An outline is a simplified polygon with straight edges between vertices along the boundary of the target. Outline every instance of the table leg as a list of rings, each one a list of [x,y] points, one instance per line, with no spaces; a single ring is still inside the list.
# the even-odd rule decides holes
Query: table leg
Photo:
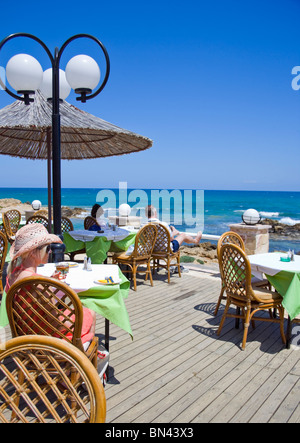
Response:
[[[105,347],[108,352],[109,352],[109,331],[110,325],[109,320],[105,318]],[[108,382],[109,379],[109,366],[108,364],[106,371],[106,376]]]
[[[105,347],[108,352],[109,350],[109,329],[110,327],[109,320],[105,318]]]
[[[291,333],[292,326],[292,322],[290,316],[288,316],[287,332],[286,337],[286,349],[290,349]]]

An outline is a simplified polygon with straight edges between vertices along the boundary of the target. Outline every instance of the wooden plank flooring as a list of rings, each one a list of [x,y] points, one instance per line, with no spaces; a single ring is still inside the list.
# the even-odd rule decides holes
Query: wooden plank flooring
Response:
[[[153,287],[139,279],[137,293],[131,289],[126,304],[129,313],[134,339],[115,325],[110,325],[110,379],[105,388],[107,403],[107,423],[189,423],[212,422],[300,422],[299,396],[300,392],[300,347],[286,351],[281,341],[278,324],[257,322],[254,330],[250,328],[246,350],[241,352],[242,329],[234,329],[234,320],[226,320],[221,337],[215,335],[222,313],[222,306],[216,318],[213,314],[220,290],[219,273],[204,266],[183,274],[181,280],[177,275],[173,275],[168,285],[164,271],[156,275]],[[104,341],[104,320],[99,316],[97,320],[97,335]],[[11,335],[6,328],[7,338]]]
[[[183,274],[181,279],[176,275],[172,276],[171,284],[167,283],[164,271],[157,275],[152,289],[149,283],[139,283],[137,292],[131,290],[126,303],[134,335],[134,340],[112,324],[110,329],[111,377],[105,389],[107,401],[107,422],[118,423],[173,423],[226,422],[300,422],[299,396],[300,354],[297,350],[286,350],[282,344],[278,324],[257,322],[254,330],[250,329],[246,350],[241,352],[242,329],[236,331],[233,320],[227,320],[219,339],[216,334],[223,308],[215,318],[213,313],[220,289],[219,275],[215,272],[205,272],[200,269]]]

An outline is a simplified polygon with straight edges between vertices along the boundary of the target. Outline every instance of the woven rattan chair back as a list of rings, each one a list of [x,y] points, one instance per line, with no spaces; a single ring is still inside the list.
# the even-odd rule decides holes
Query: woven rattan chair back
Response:
[[[152,224],[148,224],[141,228],[138,232],[136,236],[134,249],[131,255],[132,257],[137,259],[148,258],[150,259],[155,243],[157,235],[157,229],[156,225]]]
[[[26,225],[27,224],[39,223],[42,224],[48,231],[49,229],[49,227],[48,218],[47,218],[42,215],[33,215],[32,217],[28,218]]]
[[[280,324],[280,331],[283,343],[286,342],[284,330],[284,309],[282,305],[282,298],[279,294],[266,289],[261,289],[253,290],[251,283],[251,266],[246,254],[239,246],[228,243],[222,246],[220,252],[220,260],[222,268],[223,280],[227,296],[227,300],[224,312],[216,335],[220,335],[225,319],[229,317],[239,319],[243,319],[244,329],[242,348],[244,350],[246,345],[248,330],[251,321],[254,327],[254,320],[272,322]],[[255,312],[269,310],[269,319],[262,316],[255,316]],[[235,305],[238,309],[235,314],[229,312],[229,308],[231,304]],[[272,309],[278,310],[279,314],[279,319],[273,316]]]
[[[0,232],[0,295],[2,295],[3,291],[3,286],[2,282],[3,270],[7,253],[8,245],[8,241],[5,234],[2,232]]]
[[[98,225],[100,230],[100,226],[95,218],[91,216],[87,216],[84,220],[84,228],[85,230],[89,230],[90,227],[94,225]]]
[[[17,210],[10,210],[8,211],[7,211],[2,214],[3,224],[4,228],[8,241],[12,244],[14,240],[14,237],[19,227],[21,219],[21,213]]]
[[[168,276],[168,283],[170,283],[171,270],[170,270],[172,263],[177,266],[177,270],[179,277],[181,277],[180,262],[180,250],[174,253],[171,247],[170,236],[170,232],[165,225],[158,223],[154,223],[157,228],[157,236],[153,250],[152,255],[153,266],[152,267],[154,274],[157,269],[163,268],[167,270]]]
[[[38,210],[32,215],[36,216],[40,216],[40,215],[47,218],[48,220],[48,210],[44,209],[39,209],[41,210]]]
[[[104,390],[96,370],[84,354],[75,347],[53,337],[31,336],[13,338],[5,344],[5,349],[0,352],[0,423],[104,423],[106,414],[106,403]]]
[[[171,253],[170,236],[170,234],[168,230],[164,225],[157,223],[155,225],[157,229],[157,235],[154,247],[153,249],[153,253]]]
[[[74,229],[72,221],[69,218],[65,217],[61,217],[61,228],[62,234],[66,232],[73,231]]]
[[[253,293],[251,285],[251,266],[245,252],[238,246],[229,243],[224,245],[221,247],[220,254],[221,274],[227,295],[235,299],[244,300],[245,302],[252,299],[252,295]]]
[[[10,326],[13,337],[25,335],[37,335],[52,336],[63,339],[73,344],[83,352],[83,347],[81,339],[81,334],[83,318],[83,311],[81,302],[76,292],[65,284],[55,279],[37,276],[33,276],[18,281],[11,286],[7,293],[6,306]]]
[[[223,233],[220,237],[218,241],[217,248],[217,254],[219,258],[219,256],[221,248],[224,244],[229,244],[227,243],[233,244],[238,246],[243,250],[245,250],[245,245],[243,240],[241,236],[238,234],[232,231],[228,231],[228,232]]]

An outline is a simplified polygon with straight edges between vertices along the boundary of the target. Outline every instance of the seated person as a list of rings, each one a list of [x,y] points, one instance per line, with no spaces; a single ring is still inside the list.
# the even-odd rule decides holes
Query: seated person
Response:
[[[12,284],[27,277],[34,276],[39,276],[37,269],[38,265],[48,263],[48,255],[51,250],[50,243],[62,243],[59,237],[53,234],[49,234],[45,227],[38,223],[26,225],[17,231],[15,241],[10,250],[11,261],[8,267],[7,274],[5,291],[8,291]],[[81,337],[84,348],[87,349],[90,342],[95,335],[96,317],[95,312],[83,307],[83,321]],[[59,278],[59,274],[54,274],[53,278]]]
[[[88,231],[97,231],[106,226],[106,222],[102,219],[99,218],[104,214],[104,211],[100,204],[95,204],[92,208],[91,212],[91,216],[98,221],[88,229],[90,230]]]
[[[195,244],[199,244],[202,237],[202,233],[200,230],[195,237],[193,237],[183,232],[179,232],[174,226],[169,226],[166,222],[160,221],[157,217],[157,212],[155,207],[149,204],[145,209],[145,213],[148,219],[148,223],[159,223],[167,227],[169,231],[170,235],[170,239],[173,252],[177,252],[182,244],[182,243]]]

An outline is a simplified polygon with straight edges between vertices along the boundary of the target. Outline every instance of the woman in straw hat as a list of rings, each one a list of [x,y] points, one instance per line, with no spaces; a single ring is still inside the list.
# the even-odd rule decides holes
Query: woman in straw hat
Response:
[[[10,253],[11,261],[8,267],[5,292],[8,291],[12,284],[24,278],[32,276],[38,276],[37,269],[38,265],[48,263],[48,258],[51,243],[62,243],[61,239],[57,236],[49,233],[42,224],[35,223],[33,224],[26,225],[17,231],[13,245],[11,246]],[[83,312],[84,316],[82,330],[82,343],[87,345],[91,341],[95,334],[96,316],[94,312],[84,307]],[[52,276],[58,278],[57,274]]]

